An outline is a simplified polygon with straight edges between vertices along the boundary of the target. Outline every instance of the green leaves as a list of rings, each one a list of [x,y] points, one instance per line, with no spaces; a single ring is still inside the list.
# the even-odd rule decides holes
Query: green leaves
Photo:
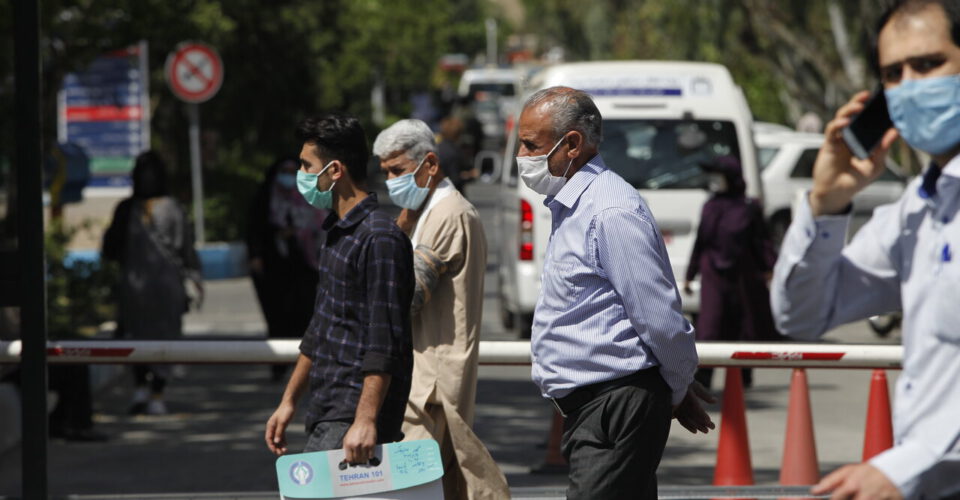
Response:
[[[727,66],[744,89],[755,115],[762,120],[791,123],[807,110],[826,117],[860,87],[868,86],[872,77],[864,74],[874,20],[880,9],[880,0],[839,1],[834,0],[679,0],[668,2],[645,0],[597,0],[593,2],[577,2],[570,0],[523,0],[527,10],[526,29],[541,36],[544,50],[556,45],[565,47],[568,60],[613,59],[701,60],[720,63]]]

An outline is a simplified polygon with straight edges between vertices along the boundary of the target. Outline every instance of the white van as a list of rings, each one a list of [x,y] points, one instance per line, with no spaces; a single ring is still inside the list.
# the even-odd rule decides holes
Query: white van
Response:
[[[752,134],[752,115],[742,92],[724,66],[711,63],[647,61],[612,61],[562,64],[546,68],[532,77],[523,94],[524,99],[536,90],[559,85],[573,87],[590,93],[603,117],[603,141],[599,148],[606,165],[636,187],[649,205],[663,235],[676,280],[683,280],[696,235],[702,206],[707,199],[706,179],[697,164],[715,156],[732,155],[741,158],[748,196],[761,198],[762,190]],[[543,198],[518,181],[515,157],[517,149],[516,129],[508,138],[500,181],[503,189],[498,214],[502,234],[499,261],[499,292],[503,322],[507,328],[518,327],[523,335],[528,334],[540,286],[540,277],[550,229],[550,212],[543,204]],[[683,310],[693,316],[699,309],[699,285],[693,283],[694,295],[682,295]]]
[[[520,89],[521,74],[518,70],[511,68],[472,68],[464,71],[461,77],[458,89],[458,95],[462,98],[473,99],[478,92],[490,92],[506,98],[514,98]]]

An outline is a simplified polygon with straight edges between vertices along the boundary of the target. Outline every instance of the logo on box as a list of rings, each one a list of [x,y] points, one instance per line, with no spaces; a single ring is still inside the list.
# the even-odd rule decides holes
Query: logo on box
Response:
[[[290,476],[292,481],[299,486],[303,486],[310,483],[315,475],[312,468],[306,461],[297,461],[290,466]]]

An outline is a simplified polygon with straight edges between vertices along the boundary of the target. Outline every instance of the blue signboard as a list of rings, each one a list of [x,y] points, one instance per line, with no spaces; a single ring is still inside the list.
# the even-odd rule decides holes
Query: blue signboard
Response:
[[[93,177],[88,186],[128,186],[134,158],[141,152],[149,148],[149,104],[146,43],[142,42],[136,46],[106,54],[96,59],[83,71],[68,74],[64,79],[59,100],[59,141],[79,144],[89,157]]]

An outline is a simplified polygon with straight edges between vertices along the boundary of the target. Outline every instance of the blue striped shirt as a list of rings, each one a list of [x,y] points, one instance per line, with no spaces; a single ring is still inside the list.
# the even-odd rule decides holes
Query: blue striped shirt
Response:
[[[646,204],[633,187],[604,165],[598,154],[571,177],[556,197],[546,199],[544,203],[551,211],[552,227],[543,270],[541,291],[535,311],[531,344],[533,364],[532,375],[544,397],[563,397],[577,387],[627,376],[642,369],[659,366],[661,374],[672,390],[674,405],[683,399],[698,364],[693,327],[682,315],[680,298],[662,237]]]

